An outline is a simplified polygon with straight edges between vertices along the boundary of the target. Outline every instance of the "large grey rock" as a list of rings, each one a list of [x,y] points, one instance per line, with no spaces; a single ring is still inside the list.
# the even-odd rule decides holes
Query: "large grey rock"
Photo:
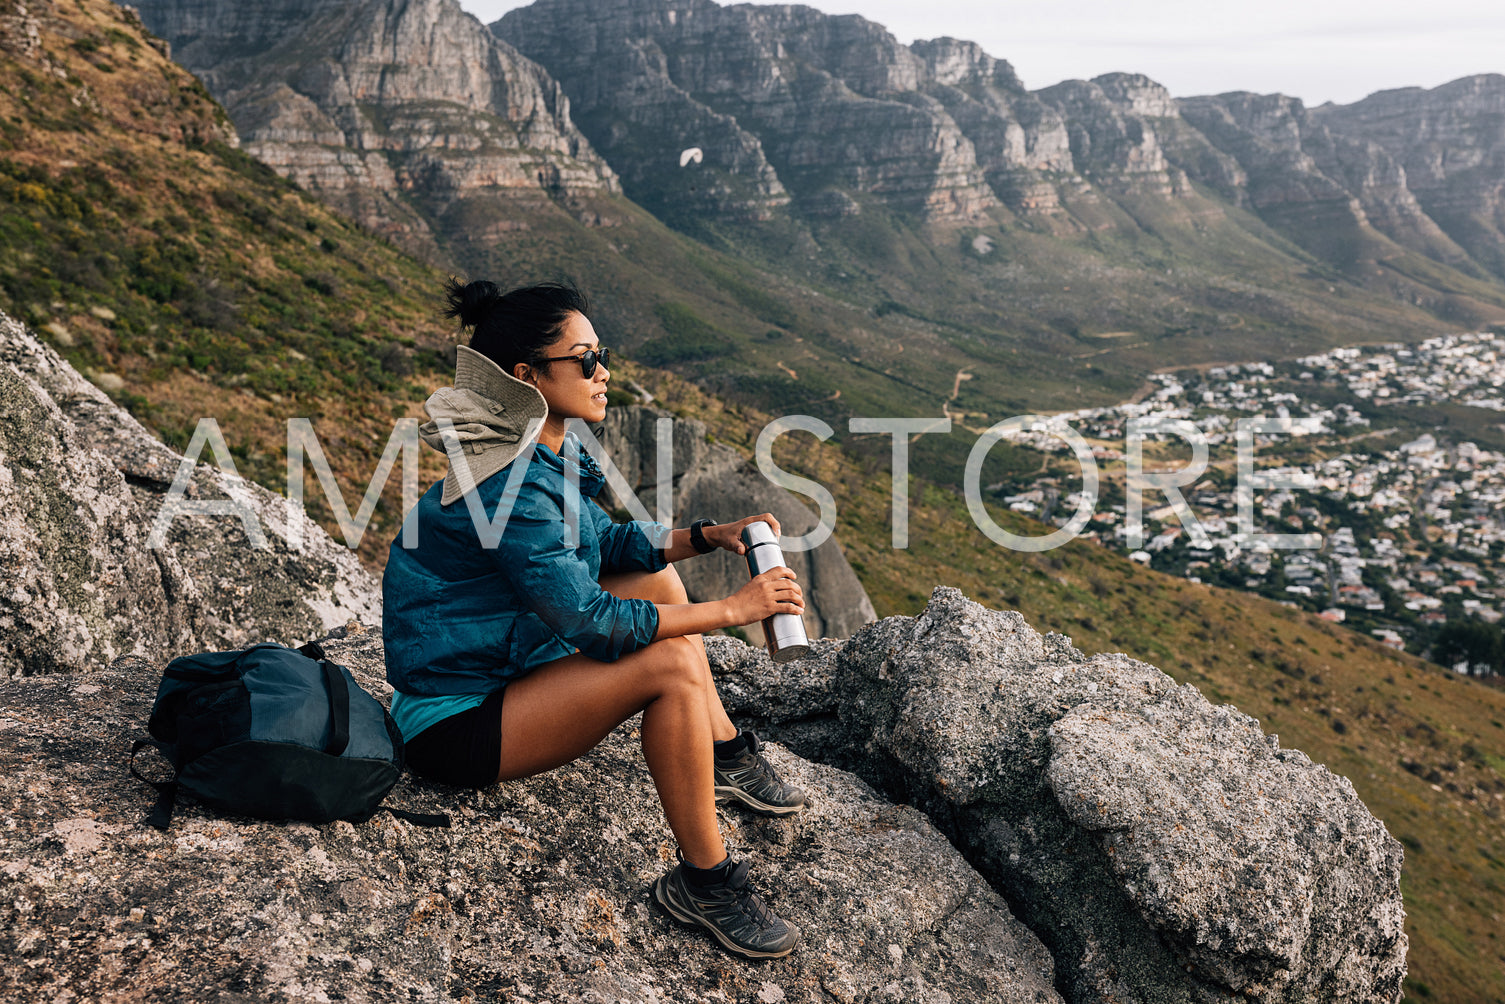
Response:
[[[453,830],[424,830],[382,815],[365,824],[291,825],[213,816],[185,803],[165,834],[140,824],[154,793],[124,770],[127,742],[144,724],[156,683],[155,669],[130,661],[93,675],[0,681],[0,815],[7,823],[0,855],[0,996],[7,1000],[356,1001],[435,1000],[842,1002],[1057,1003],[1050,957],[986,883],[917,810],[889,804],[852,776],[767,747],[778,768],[814,794],[818,803],[793,821],[759,820],[727,812],[721,821],[737,856],[752,860],[754,880],[779,912],[804,927],[805,939],[789,958],[754,964],[728,958],[699,931],[682,928],[651,905],[648,884],[673,863],[673,844],[629,722],[579,762],[539,777],[472,793],[406,778],[388,798],[391,805],[453,814]],[[325,646],[374,692],[383,691],[380,637],[357,632]]]
[[[127,652],[166,652],[187,646],[194,633],[183,608],[168,603],[169,584],[181,580],[181,570],[144,548],[145,535],[130,489],[111,463],[85,447],[53,400],[13,367],[0,365],[0,510],[0,565],[5,571],[0,592],[0,674],[63,672],[101,664]]]
[[[1212,707],[1193,687],[1177,685],[1158,669],[1117,654],[1086,658],[1061,635],[1040,636],[1016,613],[990,611],[942,586],[918,618],[888,618],[856,634],[837,655],[832,695],[850,741],[872,757],[871,778],[928,812],[967,852],[1053,952],[1062,993],[1071,1001],[1395,1002],[1400,999],[1407,943],[1399,885],[1402,847],[1366,809],[1348,782],[1261,732],[1258,722],[1228,707]]]
[[[1161,938],[1202,977],[1258,1000],[1360,1001],[1394,999],[1404,972],[1403,909],[1397,890],[1401,850],[1359,800],[1346,778],[1335,777],[1297,750],[1279,750],[1252,720],[1228,709],[1212,707],[1190,688],[1181,687],[1138,709],[1078,706],[1052,726],[1046,778],[1059,806],[1104,852],[1120,885]]]
[[[379,590],[353,554],[300,514],[305,546],[296,552],[287,545],[287,517],[284,498],[203,462],[196,466],[185,497],[192,500],[240,499],[265,533],[266,549],[253,548],[240,519],[230,516],[179,516],[171,525],[163,548],[147,549],[147,539],[183,458],[169,449],[22,325],[0,312],[0,396],[6,421],[0,424],[0,551],[7,573],[0,594],[0,675],[83,671],[129,653],[162,662],[186,650],[234,647],[266,639],[294,643],[322,635],[352,619],[380,621]]]
[[[796,495],[774,484],[730,447],[709,443],[702,422],[674,420],[672,443],[673,525],[684,526],[700,516],[726,521],[764,512],[773,513],[787,536],[802,536],[816,527],[819,518]],[[806,595],[805,626],[810,638],[843,638],[877,618],[871,601],[833,536],[813,550],[785,554]],[[659,493],[657,422],[673,416],[654,408],[629,406],[609,409],[601,441],[631,489],[652,516],[657,514]],[[723,599],[748,581],[746,560],[723,550],[675,565],[693,601]],[[761,625],[748,625],[744,630],[757,644],[763,640]]]

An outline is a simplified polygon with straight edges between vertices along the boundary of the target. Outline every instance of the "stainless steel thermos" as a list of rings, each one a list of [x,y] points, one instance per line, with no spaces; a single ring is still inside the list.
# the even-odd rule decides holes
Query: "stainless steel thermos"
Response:
[[[809,644],[802,618],[794,614],[774,614],[764,620],[762,624],[770,656],[776,663],[784,663],[801,658],[808,652]],[[787,565],[772,528],[765,522],[753,522],[744,527],[741,538],[747,549],[745,554],[751,578],[770,569]]]

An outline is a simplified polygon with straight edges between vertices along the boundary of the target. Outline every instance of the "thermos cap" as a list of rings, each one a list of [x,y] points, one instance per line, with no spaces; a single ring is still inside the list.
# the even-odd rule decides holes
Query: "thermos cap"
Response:
[[[777,536],[767,522],[759,521],[747,525],[741,534],[744,544],[750,548],[758,545],[777,542]]]

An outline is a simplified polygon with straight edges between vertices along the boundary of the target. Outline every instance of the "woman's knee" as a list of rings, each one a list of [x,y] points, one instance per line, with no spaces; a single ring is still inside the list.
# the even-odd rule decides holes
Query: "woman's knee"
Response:
[[[688,595],[678,571],[671,565],[649,576],[649,581],[654,594],[652,598],[654,602],[666,604],[683,604],[689,602]]]
[[[601,586],[614,595],[624,598],[643,599],[662,604],[680,604],[689,602],[687,592],[677,570],[669,566],[657,572],[636,572],[603,574],[600,578]]]
[[[679,688],[703,689],[708,683],[699,648],[687,637],[674,637],[655,642],[648,648],[650,657],[644,661],[644,665],[662,691]]]

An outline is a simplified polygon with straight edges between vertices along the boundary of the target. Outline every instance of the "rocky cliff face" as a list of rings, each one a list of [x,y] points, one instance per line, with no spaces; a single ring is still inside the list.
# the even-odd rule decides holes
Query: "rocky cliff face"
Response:
[[[1490,132],[1505,78],[1479,77],[1432,91],[1390,91],[1348,108],[1313,111],[1284,95],[1229,94],[1178,100],[1142,74],[1114,74],[1027,91],[1010,66],[971,43],[945,37],[904,46],[880,26],[855,15],[829,16],[807,6],[719,5],[711,0],[545,0],[511,11],[486,32],[452,0],[231,4],[223,0],[147,0],[142,14],[227,106],[249,151],[358,218],[432,257],[466,260],[511,229],[528,229],[527,200],[553,199],[589,225],[612,222],[611,211],[589,205],[584,194],[624,192],[661,219],[681,227],[713,220],[766,221],[787,214],[806,224],[858,213],[870,201],[922,221],[990,224],[1019,214],[1055,231],[1202,228],[1221,212],[1215,197],[1249,208],[1326,264],[1371,277],[1361,264],[1418,252],[1474,277],[1505,276],[1498,136]]]
[[[1073,158],[1067,127],[1058,110],[1026,90],[1008,63],[990,56],[974,43],[945,38],[915,42],[911,50],[924,61],[928,79],[924,91],[941,104],[971,142],[978,162],[997,197],[1012,210],[1028,215],[1050,213],[1060,208],[1059,194],[1052,178],[1073,172]]]
[[[1094,185],[1112,195],[1169,199],[1186,193],[1185,172],[1171,164],[1163,152],[1155,123],[1176,117],[1175,103],[1164,88],[1143,76],[1116,74],[1089,81],[1069,80],[1037,92],[1041,100],[1058,111],[1067,127],[1073,163]]]
[[[941,220],[972,220],[998,204],[1022,214],[1046,214],[1093,229],[1139,225],[1109,207],[1116,201],[1150,199],[1175,207],[1190,191],[1188,178],[1257,213],[1322,259],[1341,268],[1408,248],[1470,273],[1501,272],[1499,191],[1505,179],[1488,125],[1497,115],[1505,78],[1477,77],[1433,92],[1391,91],[1354,106],[1311,114],[1298,100],[1281,95],[1232,94],[1179,101],[1142,74],[1112,74],[1027,92],[1009,66],[970,43],[947,38],[902,45],[879,26],[855,16],[829,16],[807,7],[719,6],[709,0],[545,0],[506,14],[491,29],[546,66],[576,100],[582,127],[624,177],[628,193],[667,219],[683,213],[762,216],[789,198],[808,215],[857,212],[865,195]],[[705,160],[688,171],[676,161],[681,150],[701,146]]]
[[[693,185],[695,207],[742,215],[765,213],[787,196],[812,215],[857,212],[852,196],[870,196],[931,219],[972,220],[1001,200],[1020,208],[1048,208],[1054,199],[1017,171],[1072,169],[1060,118],[1025,91],[1009,67],[969,43],[944,40],[905,47],[879,25],[856,16],[830,16],[803,6],[720,6],[707,0],[550,0],[510,12],[491,29],[548,68],[574,99],[581,126],[607,158],[620,167],[628,194],[661,215],[678,212]],[[680,150],[700,146],[706,157],[693,175],[678,166]]]
[[[1311,111],[1311,117],[1343,135],[1383,149],[1416,202],[1454,244],[1495,275],[1505,275],[1505,130],[1505,76],[1489,74],[1466,77],[1433,89],[1407,88],[1380,92],[1352,105],[1342,106],[1325,105]]]
[[[1239,166],[1243,179],[1231,179],[1223,172],[1208,173],[1197,161],[1186,165],[1191,174],[1244,202],[1326,261],[1346,267],[1365,254],[1385,254],[1373,246],[1381,234],[1398,244],[1457,265],[1467,257],[1428,216],[1409,189],[1405,172],[1380,145],[1338,133],[1308,111],[1300,100],[1282,95],[1233,94],[1180,100],[1181,115]]]
[[[436,0],[243,4],[200,0],[147,0],[139,5],[145,23],[172,43],[176,60],[200,75],[232,116],[247,151],[372,228],[399,238],[410,247],[434,253],[431,220],[447,214],[491,216],[480,207],[497,199],[570,199],[574,194],[618,191],[618,180],[571,122],[569,101],[542,69],[490,34],[453,0]]]

